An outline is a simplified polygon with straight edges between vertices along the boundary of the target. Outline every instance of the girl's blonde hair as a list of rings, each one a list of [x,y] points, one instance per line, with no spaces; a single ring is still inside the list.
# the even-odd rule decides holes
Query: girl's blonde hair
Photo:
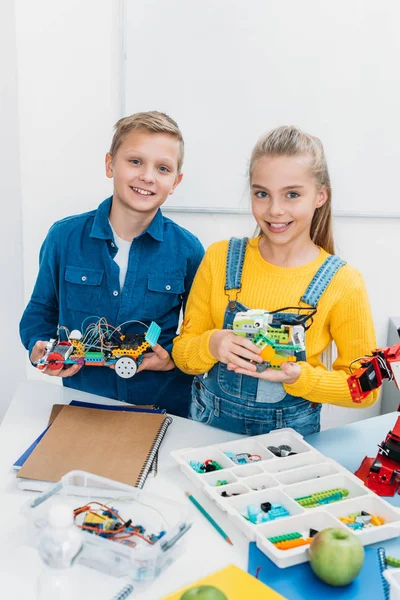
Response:
[[[311,224],[310,235],[313,242],[331,254],[334,254],[334,244],[332,226],[332,220],[331,199],[332,195],[330,179],[326,160],[322,143],[319,138],[306,133],[294,126],[281,126],[269,132],[260,139],[253,150],[250,161],[249,172],[250,181],[255,162],[264,157],[293,156],[310,156],[312,160],[311,169],[318,186],[323,186],[327,189],[328,200],[320,207],[315,210]]]

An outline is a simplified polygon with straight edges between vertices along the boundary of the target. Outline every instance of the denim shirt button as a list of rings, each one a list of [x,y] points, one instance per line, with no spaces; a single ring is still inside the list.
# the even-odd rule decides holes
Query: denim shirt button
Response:
[[[165,288],[167,291],[171,290],[171,286],[170,285],[166,285]]]
[[[114,248],[115,246],[114,242],[110,242],[111,247]]]
[[[118,296],[118,291],[116,290],[114,290],[113,293],[114,296]]]
[[[87,280],[87,276],[82,276],[81,280],[82,278],[82,281],[86,281]]]

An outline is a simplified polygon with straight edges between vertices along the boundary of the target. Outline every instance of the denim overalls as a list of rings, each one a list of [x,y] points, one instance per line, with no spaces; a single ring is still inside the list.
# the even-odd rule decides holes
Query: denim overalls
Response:
[[[226,364],[218,362],[208,373],[195,377],[192,386],[192,402],[190,410],[190,419],[239,434],[250,435],[260,435],[284,427],[291,427],[304,436],[320,431],[320,416],[321,404],[315,404],[300,397],[296,397],[286,393],[281,383],[270,382],[228,371]],[[229,299],[228,305],[225,312],[223,329],[232,329],[234,318],[237,312],[248,310],[237,299],[241,289],[241,278],[248,238],[232,238],[229,242],[226,266],[226,276],[225,291]],[[300,301],[310,306],[310,311],[316,307],[320,298],[338,269],[346,263],[337,256],[329,256],[314,276],[305,293]],[[299,315],[284,312],[285,317],[298,317]],[[305,360],[305,356],[297,359]]]

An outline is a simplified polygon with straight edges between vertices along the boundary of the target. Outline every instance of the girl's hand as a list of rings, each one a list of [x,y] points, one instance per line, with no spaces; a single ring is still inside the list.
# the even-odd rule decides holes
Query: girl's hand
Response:
[[[54,376],[64,378],[72,376],[78,372],[83,365],[77,364],[76,365],[66,366],[61,365],[59,369],[55,370],[49,369],[47,365],[42,371],[44,373],[49,376]],[[30,358],[31,362],[34,363],[42,358],[46,353],[46,347],[48,342],[44,341],[37,341],[34,346],[31,353]]]
[[[210,338],[209,345],[209,349],[212,355],[219,361],[225,364],[232,365],[232,369],[240,368],[249,375],[249,370],[256,373],[256,367],[254,363],[263,362],[263,360],[259,355],[260,350],[249,340],[235,334],[230,330],[225,330],[214,331]]]
[[[143,357],[143,359],[139,367],[137,373],[144,370],[161,371],[168,371],[173,369],[175,365],[171,358],[169,354],[163,347],[157,344],[152,347],[152,352],[146,353]]]
[[[242,374],[272,382],[277,382],[289,384],[293,384],[299,379],[301,372],[301,368],[299,364],[295,362],[283,362],[280,370],[269,368],[260,373],[256,372],[252,369],[246,369],[235,367],[234,363],[229,363],[227,368],[238,374]]]

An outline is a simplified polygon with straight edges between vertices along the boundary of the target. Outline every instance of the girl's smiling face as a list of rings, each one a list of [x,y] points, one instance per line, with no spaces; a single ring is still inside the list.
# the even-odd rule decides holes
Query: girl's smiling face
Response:
[[[307,245],[310,241],[310,229],[314,212],[326,202],[328,195],[325,187],[318,186],[311,169],[311,158],[305,154],[296,156],[265,156],[257,160],[251,172],[251,185],[252,211],[264,237],[270,244],[289,247],[303,242]]]

